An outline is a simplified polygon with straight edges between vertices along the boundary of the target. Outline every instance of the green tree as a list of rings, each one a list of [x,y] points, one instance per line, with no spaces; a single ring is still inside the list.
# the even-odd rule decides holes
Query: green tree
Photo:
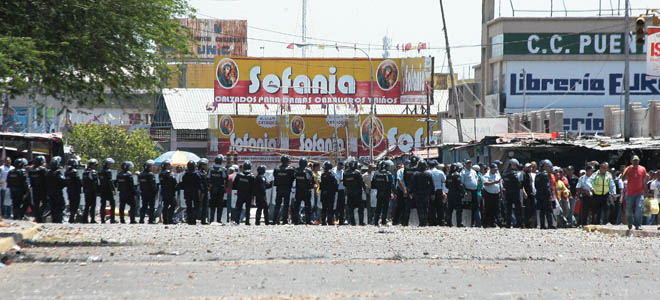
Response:
[[[134,130],[130,133],[126,130],[116,126],[92,124],[74,124],[68,136],[68,144],[72,146],[77,155],[80,155],[83,163],[92,158],[97,158],[100,164],[104,158],[111,157],[115,160],[116,164],[113,168],[117,168],[122,161],[131,161],[139,168],[145,160],[153,159],[162,154],[155,150],[154,142],[146,130],[138,129]]]
[[[0,0],[0,80],[0,91],[8,91],[12,97],[27,91],[47,95],[63,101],[75,100],[82,104],[105,103],[109,90],[117,99],[132,99],[136,91],[153,91],[165,84],[163,80],[170,71],[167,61],[189,54],[190,31],[177,22],[174,18],[191,17],[193,10],[185,0]]]

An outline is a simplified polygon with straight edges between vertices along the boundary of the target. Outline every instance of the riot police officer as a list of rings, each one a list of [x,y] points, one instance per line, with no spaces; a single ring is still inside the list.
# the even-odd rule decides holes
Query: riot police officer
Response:
[[[18,158],[14,164],[15,168],[8,173],[7,178],[7,184],[11,194],[14,220],[22,220],[25,213],[30,203],[25,199],[29,189],[26,170],[24,169],[27,164],[26,158]]]
[[[393,196],[394,188],[393,175],[387,170],[387,165],[385,161],[381,161],[378,165],[379,170],[373,176],[371,185],[373,189],[376,189],[377,193],[376,197],[377,201],[373,222],[373,225],[378,225],[379,218],[381,221],[381,225],[387,225],[387,215],[389,203]]]
[[[515,206],[515,216],[517,223],[516,227],[523,227],[524,221],[520,192],[522,185],[521,175],[518,169],[520,163],[515,159],[510,159],[508,162],[508,167],[502,175],[502,180],[504,189],[505,203],[506,208],[504,213],[505,215],[504,220],[507,228],[511,228],[512,222],[512,206]]]
[[[140,194],[142,199],[142,204],[140,214],[140,223],[143,224],[144,223],[145,215],[148,214],[148,220],[149,224],[155,224],[155,216],[154,214],[156,197],[157,195],[157,187],[156,183],[155,176],[152,172],[154,161],[152,160],[147,160],[143,165],[143,170],[138,177],[139,181]]]
[[[42,205],[46,204],[47,193],[46,188],[46,176],[48,171],[44,166],[45,160],[44,156],[39,155],[34,160],[33,167],[29,170],[28,175],[29,176],[32,194],[32,205],[33,213],[35,217],[35,221],[39,223],[43,222],[43,215],[41,209]]]
[[[300,207],[302,201],[305,205],[305,223],[311,226],[311,190],[314,186],[313,179],[313,173],[308,167],[308,160],[302,157],[299,161],[299,167],[295,171],[296,192],[295,197],[295,202],[292,211],[293,224],[296,225],[300,224]]]
[[[186,207],[187,215],[187,221],[189,225],[196,225],[197,218],[196,213],[199,209],[199,203],[201,194],[202,186],[202,179],[199,174],[196,170],[196,165],[194,161],[190,160],[187,164],[187,168],[185,173],[182,178],[180,185],[181,189],[183,189],[187,208]]]
[[[62,223],[63,212],[65,207],[65,203],[63,195],[63,189],[66,185],[66,181],[63,175],[59,171],[59,166],[62,159],[58,156],[54,156],[49,163],[49,170],[46,176],[46,186],[48,202],[51,209],[52,223]]]
[[[322,205],[321,218],[320,225],[331,225],[334,223],[333,210],[333,205],[335,197],[338,187],[338,183],[335,175],[332,171],[333,166],[329,161],[325,161],[323,165],[323,172],[321,176],[320,187],[321,199]]]
[[[200,201],[201,209],[200,213],[201,225],[208,225],[208,218],[209,196],[209,176],[207,172],[208,163],[208,159],[203,158],[199,160],[197,167],[197,171],[202,179],[202,188]]]
[[[123,224],[125,223],[124,213],[125,207],[128,204],[130,207],[129,213],[130,223],[135,225],[136,221],[136,202],[135,200],[137,193],[136,187],[133,180],[133,175],[130,171],[134,166],[132,162],[128,161],[123,161],[120,166],[121,170],[117,175],[117,185],[119,192],[120,207],[119,205],[120,222]]]
[[[539,214],[540,219],[539,222],[541,229],[556,229],[555,222],[555,217],[552,211],[554,207],[555,203],[552,198],[551,179],[550,175],[552,171],[552,164],[548,159],[540,161],[541,170],[536,174],[534,185],[535,183],[537,205],[540,211]]]
[[[409,216],[405,213],[410,211],[412,203],[412,188],[413,178],[417,170],[417,165],[419,161],[419,156],[412,156],[410,159],[410,164],[406,167],[404,167],[403,176],[403,183],[405,186],[406,190],[403,201],[399,202],[404,205],[400,208],[401,213],[399,221],[402,226],[407,226],[409,221]]]
[[[349,218],[350,224],[354,226],[356,225],[355,216],[355,209],[358,208],[358,213],[359,223],[361,226],[365,225],[364,220],[364,208],[362,200],[362,191],[368,192],[362,176],[358,170],[358,162],[354,159],[347,161],[347,170],[343,177],[343,182],[346,189],[349,207]]]
[[[104,159],[101,172],[99,173],[100,189],[101,203],[100,207],[101,223],[105,223],[106,205],[109,201],[111,207],[110,214],[110,223],[116,223],[114,214],[116,205],[114,197],[115,193],[115,186],[112,179],[112,175],[111,166],[115,163],[114,159],[110,158]]]
[[[224,155],[218,154],[214,161],[215,165],[214,166],[209,173],[210,173],[210,199],[209,203],[210,211],[210,217],[209,222],[213,222],[215,218],[216,212],[217,208],[217,220],[220,224],[224,205],[225,207],[223,198],[225,193],[225,189],[228,179],[227,169],[222,166],[224,159]],[[229,210],[227,213],[229,214]]]
[[[434,186],[432,176],[428,168],[428,163],[424,160],[420,160],[417,165],[418,167],[413,179],[412,188],[411,192],[412,192],[413,199],[416,205],[419,222],[419,225],[423,227],[428,225],[428,207],[431,196],[434,191]],[[406,212],[407,220],[410,213],[410,208]]]
[[[234,179],[232,189],[237,190],[237,200],[236,205],[232,214],[233,222],[237,225],[240,221],[241,211],[244,203],[246,207],[245,222],[246,225],[250,225],[250,211],[255,189],[255,176],[251,172],[252,165],[250,161],[246,160],[242,165],[243,173],[237,173]]]
[[[69,223],[75,223],[78,216],[78,212],[80,204],[82,188],[82,182],[78,174],[79,161],[76,159],[69,159],[67,169],[64,175],[66,180],[67,194],[69,202],[69,210],[70,212]]]
[[[290,160],[288,156],[285,155],[281,157],[281,165],[273,170],[274,181],[274,186],[276,187],[275,210],[273,216],[273,224],[278,225],[280,220],[279,218],[280,208],[284,201],[284,206],[283,208],[284,214],[282,218],[283,225],[288,223],[290,196],[293,183],[295,179],[295,170],[289,166]]]
[[[83,185],[85,201],[85,207],[83,213],[83,223],[87,223],[89,221],[91,223],[95,223],[95,211],[97,196],[100,190],[100,186],[99,177],[96,170],[98,162],[96,159],[93,158],[88,160],[87,167],[83,173]]]
[[[159,179],[161,188],[161,194],[163,202],[163,224],[173,224],[174,222],[173,218],[176,206],[176,196],[177,181],[172,174],[171,171],[172,166],[169,160],[165,160],[161,165],[161,171],[159,175]]]
[[[448,190],[448,205],[446,221],[449,227],[453,226],[452,225],[452,215],[455,210],[456,213],[456,227],[463,227],[462,220],[462,200],[465,195],[465,189],[460,176],[460,171],[463,167],[461,163],[456,163],[451,165],[449,172],[450,173],[446,181],[446,186]]]
[[[257,169],[257,175],[255,178],[255,200],[257,208],[255,220],[255,225],[260,225],[261,216],[263,211],[265,224],[269,226],[268,213],[268,203],[266,197],[266,190],[271,188],[271,183],[266,181],[265,174],[266,170],[266,166],[260,165]]]

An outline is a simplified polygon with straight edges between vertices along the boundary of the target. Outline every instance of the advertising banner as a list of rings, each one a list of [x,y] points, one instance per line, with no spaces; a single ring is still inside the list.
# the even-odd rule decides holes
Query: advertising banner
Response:
[[[431,57],[422,57],[418,58],[406,58],[401,60],[401,70],[402,74],[401,81],[401,89],[400,104],[423,105],[427,104],[427,101],[430,101],[429,97],[433,89],[433,63]]]
[[[653,27],[649,26],[648,31],[647,44],[649,51],[647,51],[646,72],[649,76],[653,76],[660,77],[660,27]]]
[[[506,67],[505,91],[506,95],[506,108],[522,108],[524,97],[527,109],[548,108],[600,108],[604,105],[619,105],[623,92],[623,62],[611,61],[563,61],[544,62],[540,61],[518,61],[516,62],[507,62]],[[632,102],[641,102],[645,105],[646,101],[660,98],[660,78],[648,76],[646,72],[645,63],[640,61],[631,61],[630,66],[630,98]]]
[[[6,118],[3,122],[3,129],[10,132],[25,132],[28,126],[28,107],[18,106],[9,107],[9,108],[6,114]]]
[[[373,123],[368,115],[355,116],[335,115],[240,116],[234,115],[218,115],[218,153],[226,153],[235,149],[239,154],[239,159],[260,163],[277,164],[282,153],[297,157],[307,157],[312,160],[321,161],[330,160],[331,153],[342,158],[347,155],[367,159],[370,153],[371,134],[373,134],[374,156],[386,152],[391,155],[424,149],[427,134],[426,123],[418,121],[423,115],[383,115],[375,117]]]
[[[247,20],[228,20],[206,19],[177,19],[181,24],[187,27],[191,30],[193,40],[190,49],[192,53],[196,54],[198,58],[211,59],[218,55],[229,56],[247,56]]]
[[[620,31],[616,33],[507,33],[492,38],[494,50],[503,48],[502,51],[492,51],[496,54],[513,55],[588,55],[611,54],[624,54],[624,44],[623,35]],[[634,33],[630,41],[630,54],[643,54],[645,50],[644,46],[636,45]]]
[[[287,103],[297,105],[324,104],[371,104],[370,94],[372,85],[375,104],[401,104],[401,80],[404,75],[401,68],[401,59],[372,59],[372,63],[367,59],[343,58],[324,59],[320,58],[274,58],[228,57],[221,56],[215,58],[215,68],[214,103],[265,104]],[[408,92],[413,93],[419,89],[419,83],[414,80],[416,67],[409,67],[411,84]]]

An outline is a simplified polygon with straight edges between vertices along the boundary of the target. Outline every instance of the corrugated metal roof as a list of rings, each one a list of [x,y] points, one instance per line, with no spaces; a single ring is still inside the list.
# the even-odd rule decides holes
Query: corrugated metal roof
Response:
[[[211,111],[206,110],[213,100],[214,94],[214,89],[163,89],[162,92],[168,111],[174,129],[189,129],[200,130],[208,128],[208,116],[215,114],[250,115],[274,115],[278,114],[279,106],[271,104],[270,105],[258,104],[248,105],[242,104],[238,105],[232,104],[218,104],[216,109]],[[355,108],[344,105],[329,106],[323,109],[321,105],[310,105],[309,109],[303,105],[291,105],[291,110],[288,114],[309,115],[316,115],[329,113],[334,114],[355,114]],[[434,91],[434,99],[437,103],[431,106],[431,114],[434,115],[439,111],[446,111],[447,91]],[[404,114],[406,109],[405,105],[380,105],[376,107],[376,114]],[[361,114],[370,114],[370,105],[358,105],[358,112]],[[420,109],[416,112],[421,113]]]

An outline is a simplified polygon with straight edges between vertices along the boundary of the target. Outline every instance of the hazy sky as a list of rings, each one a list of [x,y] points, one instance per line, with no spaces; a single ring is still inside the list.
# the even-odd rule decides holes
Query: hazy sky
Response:
[[[367,50],[372,57],[382,57],[383,37],[387,34],[392,40],[393,48],[398,44],[426,42],[429,50],[401,52],[390,49],[391,57],[431,55],[436,57],[436,71],[448,71],[445,59],[444,40],[438,0],[308,0],[307,13],[307,30],[308,42],[333,45],[337,42],[341,45],[351,46],[357,42],[357,47]],[[199,18],[246,19],[248,23],[248,56],[301,57],[301,49],[290,50],[285,47],[291,42],[301,42],[302,22],[302,0],[188,0],[197,9]],[[444,4],[449,37],[452,48],[452,56],[456,72],[461,77],[467,77],[471,65],[479,63],[481,0],[444,0]],[[495,0],[495,16],[512,16],[511,2],[515,11],[515,16],[550,16],[550,0]],[[617,9],[620,3],[622,15],[624,0],[553,0],[554,14],[564,16],[564,2],[569,16],[597,15],[598,11],[584,12],[571,12],[571,10],[597,10],[601,2],[604,15],[611,15],[611,8]],[[327,47],[323,49],[315,48],[308,49],[308,57],[365,57],[361,52],[348,49],[337,51],[335,47]],[[660,6],[660,0],[630,0],[631,8],[638,9]],[[547,12],[526,12],[521,10],[547,10]],[[634,16],[640,11],[633,11]]]

